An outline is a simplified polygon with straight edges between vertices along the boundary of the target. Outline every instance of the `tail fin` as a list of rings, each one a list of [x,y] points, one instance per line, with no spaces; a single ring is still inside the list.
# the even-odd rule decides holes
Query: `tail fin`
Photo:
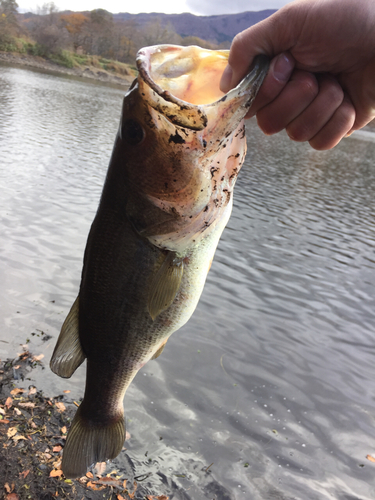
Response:
[[[81,407],[79,407],[72,423],[63,452],[62,467],[63,472],[66,478],[75,478],[84,476],[91,465],[97,462],[101,462],[110,459],[114,459],[121,452],[125,439],[125,423],[123,415],[118,418],[114,423],[113,421],[108,425],[98,425],[89,421],[81,415]]]

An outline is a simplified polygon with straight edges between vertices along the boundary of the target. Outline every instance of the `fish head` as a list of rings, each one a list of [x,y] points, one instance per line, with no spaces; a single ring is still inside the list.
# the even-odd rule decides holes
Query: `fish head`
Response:
[[[243,119],[252,103],[268,69],[268,59],[262,55],[256,60],[253,68],[239,85],[226,94],[220,92],[219,84],[221,76],[227,64],[229,51],[167,45],[142,48],[136,56],[139,74],[124,99],[120,127],[111,164],[120,165],[126,188],[126,214],[136,231],[158,247],[179,252],[189,243],[196,243],[225,218],[229,218],[234,184],[246,153],[246,142]]]

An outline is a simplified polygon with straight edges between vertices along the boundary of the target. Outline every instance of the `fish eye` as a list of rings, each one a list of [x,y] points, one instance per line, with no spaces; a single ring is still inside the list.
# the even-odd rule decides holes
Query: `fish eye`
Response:
[[[136,120],[132,119],[127,119],[122,123],[121,132],[121,139],[131,145],[136,145],[141,143],[145,137],[145,133],[143,128]]]

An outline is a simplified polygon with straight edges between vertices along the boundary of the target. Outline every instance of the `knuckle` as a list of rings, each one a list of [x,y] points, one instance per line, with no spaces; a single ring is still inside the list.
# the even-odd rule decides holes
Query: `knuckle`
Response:
[[[297,142],[303,142],[308,141],[311,137],[311,132],[309,124],[300,123],[300,122],[297,124],[293,122],[291,124],[286,127],[286,131],[290,139]]]

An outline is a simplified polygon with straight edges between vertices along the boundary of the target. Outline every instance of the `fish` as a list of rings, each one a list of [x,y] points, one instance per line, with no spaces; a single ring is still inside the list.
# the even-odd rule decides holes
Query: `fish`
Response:
[[[89,233],[85,250],[79,292],[62,326],[50,363],[51,370],[60,377],[69,378],[86,358],[86,380],[84,396],[70,427],[63,452],[62,469],[66,478],[82,477],[93,463],[114,459],[121,452],[126,436],[123,400],[127,389],[137,373],[147,362],[160,356],[170,335],[186,323],[196,308],[221,235],[230,217],[233,200],[233,189],[246,153],[246,143],[244,118],[256,95],[268,70],[269,63],[266,56],[257,56],[251,70],[238,86],[224,95],[219,88],[219,80],[228,61],[228,50],[213,51],[194,46],[157,45],[141,49],[136,56],[138,75],[124,96],[121,117],[98,209]]]

